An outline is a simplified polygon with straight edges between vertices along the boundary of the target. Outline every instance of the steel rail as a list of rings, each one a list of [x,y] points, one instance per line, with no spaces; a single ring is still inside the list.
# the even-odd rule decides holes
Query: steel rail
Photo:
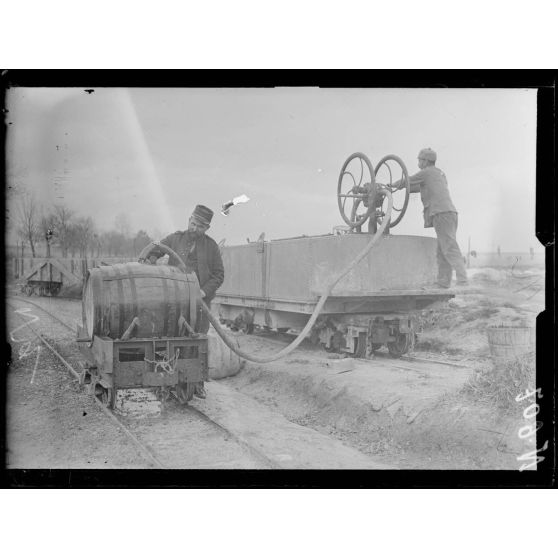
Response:
[[[27,299],[17,296],[12,296],[11,299],[19,300],[23,302],[32,304],[46,313],[57,321],[63,326],[74,333],[76,331],[70,326],[64,322],[59,318],[41,305]],[[70,300],[76,300],[74,299],[67,299]]]
[[[188,405],[185,408],[188,412],[202,419],[221,431],[232,437],[239,445],[273,469],[283,469],[280,465],[268,457],[256,448],[251,445],[240,437],[229,430],[224,426],[207,415],[198,409]]]
[[[470,366],[449,361],[424,357],[420,357],[408,355],[402,355],[399,359],[410,362],[419,362],[441,364],[459,368],[469,369]],[[36,303],[20,297],[11,297],[25,302],[29,302],[42,310],[58,321],[62,325],[73,332],[74,330],[56,316],[43,307],[43,306]],[[289,345],[289,341],[284,342],[264,335],[260,335],[254,334],[259,338],[263,339],[283,348]],[[386,359],[393,358],[381,353],[376,353],[375,356]],[[348,354],[348,358],[357,358],[349,354]],[[288,335],[295,335],[293,334],[285,333]],[[277,335],[272,332],[271,335]]]
[[[429,363],[446,365],[458,368],[470,369],[471,366],[450,361],[425,357],[420,357],[408,355],[404,355],[396,358],[387,353],[381,353],[375,352],[373,357],[377,357],[391,361],[395,364],[399,361]],[[255,332],[252,334],[244,334],[247,335],[251,335],[271,344],[281,347],[287,347],[291,341],[274,338],[280,335],[296,336],[296,334],[287,332],[283,333],[267,332],[263,334],[259,332]],[[350,353],[340,353],[346,355],[346,358],[352,358],[361,361],[369,361],[370,359],[356,357]],[[311,348],[305,349],[312,352]]]
[[[116,415],[108,410],[98,398],[93,396],[93,399],[102,412],[112,420],[144,455],[143,456],[163,470],[167,468],[151,453],[147,447],[143,445],[137,437],[120,421]],[[41,334],[34,329],[28,322],[24,323],[42,343],[59,359],[75,378],[79,381],[80,375],[44,338]],[[14,309],[18,309],[13,305],[8,302],[7,305]],[[52,316],[51,312],[45,311],[48,314]],[[23,316],[17,315],[24,321]]]
[[[213,427],[225,433],[232,438],[242,447],[252,455],[273,469],[281,469],[281,466],[254,447],[221,424],[194,407],[186,406],[185,410],[208,423]],[[148,458],[160,468],[165,469],[169,467],[164,466],[119,419],[116,414],[110,411],[97,397],[93,396],[95,402],[106,416],[118,425],[131,440]],[[39,333],[27,323],[27,327],[51,350],[78,381],[80,380],[80,374],[45,340],[43,336]],[[33,302],[31,303],[51,317],[55,319],[62,325],[73,332],[73,329],[41,305]],[[28,302],[27,300],[19,297],[11,297],[24,302]],[[8,303],[13,308],[17,308],[11,304]],[[23,315],[18,317],[23,319]]]

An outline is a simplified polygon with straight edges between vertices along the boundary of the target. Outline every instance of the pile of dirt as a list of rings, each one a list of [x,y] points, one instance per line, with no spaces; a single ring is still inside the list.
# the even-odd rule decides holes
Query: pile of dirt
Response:
[[[291,421],[334,437],[366,454],[401,468],[424,469],[517,469],[517,455],[529,450],[517,436],[517,430],[526,423],[521,419],[463,391],[471,374],[470,370],[430,364],[408,363],[379,358],[368,362],[349,359],[331,361],[299,357],[262,366],[249,363],[238,376],[220,381],[280,412]]]
[[[346,359],[334,363],[300,348],[296,357],[262,367],[249,364],[237,377],[226,380],[231,386],[280,411],[293,422],[314,428],[360,450],[402,468],[479,469],[518,469],[518,457],[534,449],[533,442],[519,437],[517,432],[529,422],[522,415],[524,405],[516,401],[516,397],[534,384],[534,355],[513,367],[493,366],[486,331],[491,326],[535,326],[537,314],[544,309],[544,291],[537,290],[544,281],[544,272],[523,270],[521,275],[507,270],[484,270],[472,274],[471,282],[482,290],[460,292],[447,303],[435,304],[418,315],[419,332],[414,355],[465,363],[469,368],[437,368],[437,364],[426,364],[422,370],[418,364],[377,357],[368,363]],[[269,351],[246,338],[240,344],[250,352],[255,348]]]

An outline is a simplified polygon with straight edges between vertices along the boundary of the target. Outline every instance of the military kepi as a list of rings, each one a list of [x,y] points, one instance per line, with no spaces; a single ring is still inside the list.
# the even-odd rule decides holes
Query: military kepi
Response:
[[[210,225],[212,218],[214,214],[212,210],[205,206],[201,205],[197,205],[191,215],[195,217],[200,221],[207,225]]]

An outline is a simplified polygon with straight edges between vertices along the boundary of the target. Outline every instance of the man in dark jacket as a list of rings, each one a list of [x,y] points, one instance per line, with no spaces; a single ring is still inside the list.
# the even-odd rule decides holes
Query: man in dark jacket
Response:
[[[435,227],[438,243],[437,251],[438,271],[437,286],[444,288],[450,287],[453,269],[456,273],[457,284],[461,286],[468,284],[466,271],[462,255],[456,240],[456,234],[458,219],[458,215],[450,197],[446,176],[443,171],[435,166],[437,155],[431,148],[425,148],[418,153],[418,162],[419,172],[409,177],[411,193],[420,193],[424,209],[424,228]],[[393,186],[403,187],[398,180]]]
[[[185,264],[187,272],[195,272],[199,282],[202,298],[209,308],[216,292],[223,282],[224,278],[224,268],[220,252],[217,243],[210,237],[205,234],[210,227],[213,211],[204,205],[197,205],[190,217],[187,230],[174,232],[161,240],[161,244],[168,246],[180,256]],[[209,331],[209,319],[200,309],[197,318],[196,331],[205,334]],[[158,258],[164,255],[164,251],[154,248],[151,252],[150,259],[153,264]],[[206,396],[202,381],[196,388],[195,395],[201,398]],[[169,265],[178,265],[179,263],[174,256],[169,256]]]

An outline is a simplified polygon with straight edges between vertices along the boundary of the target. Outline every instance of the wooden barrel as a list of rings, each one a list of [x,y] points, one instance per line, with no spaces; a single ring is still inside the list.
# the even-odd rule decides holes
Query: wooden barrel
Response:
[[[513,359],[535,350],[535,327],[501,326],[492,326],[487,328],[488,341],[492,358],[496,361],[503,361]]]
[[[102,265],[89,270],[84,285],[82,304],[83,324],[88,336],[108,337],[119,340],[130,327],[134,319],[138,318],[137,325],[134,329],[133,337],[172,337],[180,335],[178,322],[181,315],[195,328],[196,324],[196,312],[200,299],[200,290],[197,278],[194,273],[185,274],[176,267],[129,262],[110,265]]]

